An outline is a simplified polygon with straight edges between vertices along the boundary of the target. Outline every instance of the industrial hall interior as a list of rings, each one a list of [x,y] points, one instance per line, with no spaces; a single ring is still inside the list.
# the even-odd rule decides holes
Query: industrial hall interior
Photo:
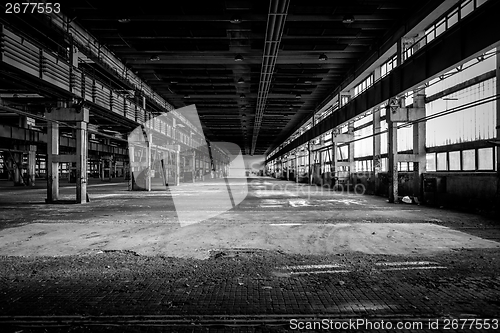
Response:
[[[324,332],[332,331],[381,332],[500,332],[500,55],[500,0],[307,0],[115,1],[81,0],[57,2],[28,1],[0,3],[0,332]]]

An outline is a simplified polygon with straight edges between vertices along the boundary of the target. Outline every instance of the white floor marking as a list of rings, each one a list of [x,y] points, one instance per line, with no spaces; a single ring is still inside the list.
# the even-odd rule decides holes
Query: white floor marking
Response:
[[[268,224],[271,226],[293,226],[304,225],[301,223],[281,223],[277,224]]]
[[[290,272],[291,275],[302,275],[315,274],[319,274],[338,273],[348,273],[351,271],[347,270],[327,270],[323,271],[319,271],[301,272]]]
[[[309,202],[306,200],[288,200],[289,204],[293,207],[302,207],[313,206],[307,203]]]
[[[352,199],[331,199],[329,200],[323,200],[321,201],[328,202],[333,202],[342,203],[348,206],[352,204],[361,205],[365,205],[359,201]]]
[[[379,262],[374,265],[383,266],[395,266],[414,265],[435,265],[439,264],[435,262],[423,261],[416,261],[412,262]]]
[[[284,269],[299,270],[310,269],[317,269],[332,268],[336,268],[343,267],[346,265],[338,264],[320,264],[316,265],[305,265],[289,266],[285,266],[280,269]]]
[[[395,267],[383,269],[380,270],[383,271],[391,271],[408,270],[427,269],[445,269],[448,267],[440,266],[424,266],[422,267]]]

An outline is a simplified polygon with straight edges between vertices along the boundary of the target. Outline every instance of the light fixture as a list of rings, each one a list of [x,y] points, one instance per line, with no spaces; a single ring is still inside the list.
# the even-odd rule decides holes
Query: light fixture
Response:
[[[350,24],[354,22],[355,20],[353,16],[354,15],[347,14],[346,16],[345,14],[342,20],[343,23],[346,24]]]
[[[245,82],[243,78],[238,78],[240,79],[236,82],[239,84],[243,84]]]
[[[233,15],[231,19],[230,20],[231,23],[236,24],[242,23],[241,22],[241,17],[238,15]]]
[[[242,61],[244,59],[242,55],[241,54],[237,54],[234,59],[236,61]]]
[[[243,94],[240,94],[240,99],[244,99],[246,97],[245,94],[241,93]]]
[[[184,94],[184,99],[190,99],[191,98],[190,95],[186,94],[185,96]]]
[[[122,18],[117,20],[119,21],[117,22],[122,23],[129,23],[131,20],[128,18]]]
[[[150,57],[150,61],[159,61],[160,59],[161,58],[157,55],[153,55]]]
[[[297,99],[301,99],[301,95],[300,94],[296,94],[295,97]]]
[[[322,53],[322,55],[321,53],[318,59],[320,61],[325,61],[329,58],[325,55],[327,54]]]

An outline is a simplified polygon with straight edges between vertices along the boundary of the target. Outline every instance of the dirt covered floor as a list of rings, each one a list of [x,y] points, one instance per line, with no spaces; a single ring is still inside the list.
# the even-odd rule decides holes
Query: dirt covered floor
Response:
[[[500,318],[500,288],[499,223],[480,216],[410,204],[388,204],[384,198],[348,193],[333,192],[316,187],[262,177],[228,183],[213,179],[168,190],[157,184],[152,192],[128,192],[125,183],[94,183],[89,186],[91,202],[84,205],[44,203],[45,190],[41,187],[31,189],[0,186],[0,325],[10,332],[42,332],[49,327],[54,331],[207,331],[297,331],[299,319],[318,323],[322,320],[346,321],[355,319],[388,320],[397,325],[399,321],[425,325],[409,331],[447,331],[446,320],[467,319],[475,325],[459,331],[485,331],[485,325],[477,326],[478,320]],[[227,211],[227,186],[244,201]],[[62,200],[74,198],[74,189],[67,185],[61,189]],[[355,331],[373,331],[374,327],[358,326]],[[394,328],[378,327],[378,331],[394,332]],[[439,320],[439,327],[431,327],[431,320]],[[192,205],[178,205],[180,198]],[[311,327],[302,321],[304,331]],[[494,331],[493,321],[487,331]]]

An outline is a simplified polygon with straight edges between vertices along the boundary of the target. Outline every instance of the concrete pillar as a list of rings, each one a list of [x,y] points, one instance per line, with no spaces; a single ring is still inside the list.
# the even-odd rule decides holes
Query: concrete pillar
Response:
[[[178,186],[180,185],[180,152],[181,151],[177,150],[175,152],[175,185]]]
[[[76,137],[76,199],[77,203],[83,203],[87,202],[87,184],[88,180],[87,165],[88,146],[87,133],[87,122],[83,121],[77,122]]]
[[[287,157],[286,165],[287,167],[286,175],[286,179],[287,181],[290,180],[290,157]]]
[[[423,175],[426,171],[426,153],[425,149],[426,137],[426,122],[419,122],[414,124],[413,125],[413,152],[416,158],[417,157],[419,162],[414,162],[414,173],[413,196],[419,198],[421,202],[423,199]],[[417,108],[416,115],[417,118],[422,118],[426,116],[425,105],[425,91],[423,87],[415,92],[414,90],[413,101],[413,107]]]
[[[496,147],[496,152],[497,174],[497,203],[500,203],[500,147],[498,144]],[[497,47],[496,62],[496,91],[497,97],[500,93],[500,57],[499,53],[500,51],[500,47]],[[496,138],[500,140],[500,99],[496,98]]]
[[[298,149],[296,153],[295,151],[295,182],[298,183],[299,181],[299,152]]]
[[[329,184],[332,186],[332,190],[335,185],[335,178],[337,174],[336,170],[337,152],[337,145],[334,141],[333,139],[334,135],[332,131],[332,138],[331,157],[331,164],[330,168],[331,170],[332,184]]]
[[[59,124],[48,120],[47,125],[47,197],[46,202],[51,203],[57,201],[59,197],[59,164],[54,157],[59,154]]]
[[[348,153],[349,169],[350,177],[355,170],[354,151],[354,142],[350,142],[349,144],[348,142]],[[348,132],[349,134],[353,134],[354,132],[354,122],[349,122],[348,125]]]
[[[196,174],[196,152],[197,151],[193,150],[192,163],[192,182],[195,183]]]
[[[135,150],[133,145],[129,145],[128,150],[129,148],[129,158],[130,158],[128,166],[129,166],[128,169],[129,176],[128,181],[128,189],[129,191],[133,191],[134,189],[134,182],[135,182],[134,178],[134,174],[135,168],[133,165],[135,161]]]
[[[389,195],[389,202],[393,203],[397,202],[398,198],[398,159],[397,136],[397,123],[391,121],[388,116],[387,120],[388,124],[388,161]],[[387,115],[392,111],[387,110]]]
[[[381,171],[382,164],[381,166],[381,136],[377,133],[380,133],[381,129],[381,125],[380,108],[377,107],[373,109],[373,135],[374,133],[373,140],[373,173],[374,177],[375,193],[379,193],[380,182],[379,175]]]
[[[147,171],[145,177],[146,175],[146,189],[147,191],[151,191],[151,178],[152,172],[151,168],[152,164],[151,162],[152,156],[152,134],[148,134],[148,140],[146,143],[146,149],[145,153],[146,157],[146,169]]]
[[[12,153],[13,162],[13,166],[14,184],[17,185],[23,185],[22,172],[22,153]]]
[[[312,173],[311,156],[311,143],[309,140],[308,145],[308,184],[311,185],[312,185],[313,177]]]
[[[37,146],[35,145],[31,145],[29,146],[28,159],[28,185],[35,186],[36,163],[36,154]]]
[[[324,166],[323,153],[321,150],[317,150],[317,153],[319,157],[319,170],[318,174],[319,178],[319,184],[322,185],[323,185],[322,171],[324,170]],[[320,147],[322,147],[321,140],[320,141]]]

